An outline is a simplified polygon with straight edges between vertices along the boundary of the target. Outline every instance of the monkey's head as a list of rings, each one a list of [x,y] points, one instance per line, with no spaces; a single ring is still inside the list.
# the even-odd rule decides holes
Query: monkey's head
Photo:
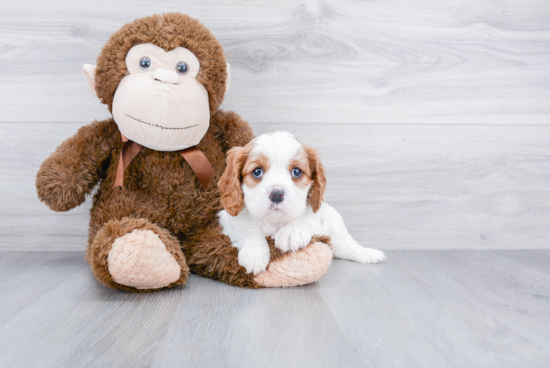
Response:
[[[210,118],[219,108],[229,85],[229,68],[221,45],[208,29],[197,20],[183,14],[170,13],[142,18],[125,25],[111,36],[98,57],[97,67],[87,64],[82,67],[87,84],[102,102],[108,106],[121,132],[131,140],[149,148],[162,151],[176,151],[198,144],[208,129]]]

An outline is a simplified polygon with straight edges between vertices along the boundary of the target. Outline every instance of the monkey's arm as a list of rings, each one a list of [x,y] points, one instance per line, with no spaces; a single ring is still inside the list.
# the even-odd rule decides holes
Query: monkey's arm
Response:
[[[250,142],[254,138],[254,134],[248,123],[241,118],[238,114],[232,111],[228,111],[218,110],[213,117],[213,124],[217,129],[216,134],[222,142],[222,147],[225,153],[231,148],[237,146],[244,146]]]
[[[111,152],[117,145],[117,140],[119,133],[115,123],[111,120],[94,122],[79,129],[76,134],[63,142],[43,163],[37,173],[36,184],[38,196],[49,208],[55,211],[67,211],[83,203],[87,194],[92,190],[102,176],[104,163],[110,158]]]

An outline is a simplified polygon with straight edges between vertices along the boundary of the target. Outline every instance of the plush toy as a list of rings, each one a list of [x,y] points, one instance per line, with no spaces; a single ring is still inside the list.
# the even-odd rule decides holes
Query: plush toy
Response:
[[[266,271],[257,275],[249,274],[238,264],[237,250],[222,232],[216,215],[221,209],[219,192],[216,184],[225,169],[226,153],[232,146],[245,146],[253,137],[252,129],[235,113],[218,110],[229,85],[229,69],[222,47],[207,28],[187,15],[171,13],[143,18],[125,25],[111,37],[103,48],[95,66],[85,65],[83,69],[87,84],[112,114],[112,118],[82,127],[75,135],[63,142],[38,170],[36,184],[39,198],[55,211],[67,211],[81,204],[99,182],[99,187],[93,199],[89,232],[89,242],[85,256],[98,280],[111,287],[138,292],[152,291],[185,283],[189,271],[237,286],[253,288],[269,286],[294,286],[313,282],[326,272],[332,258],[327,239],[314,238],[309,246],[297,252],[282,254],[273,248],[271,262]]]

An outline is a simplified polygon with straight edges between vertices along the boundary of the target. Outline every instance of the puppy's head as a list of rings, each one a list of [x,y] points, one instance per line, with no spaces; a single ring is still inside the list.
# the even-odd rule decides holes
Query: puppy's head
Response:
[[[226,170],[218,182],[223,207],[231,216],[236,216],[245,206],[253,217],[262,219],[266,221],[283,221],[297,218],[310,205],[313,211],[317,212],[323,201],[323,195],[326,183],[325,172],[316,151],[300,142],[288,132],[275,132],[262,135],[256,138],[246,146],[232,148],[228,153]]]

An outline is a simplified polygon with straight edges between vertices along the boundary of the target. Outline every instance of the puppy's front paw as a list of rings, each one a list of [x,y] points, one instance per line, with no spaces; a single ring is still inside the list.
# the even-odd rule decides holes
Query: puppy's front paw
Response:
[[[313,235],[307,228],[298,226],[285,226],[279,230],[275,236],[275,246],[284,252],[291,251],[295,251],[305,247],[309,244]]]
[[[369,248],[362,248],[354,250],[353,254],[351,254],[349,259],[361,263],[366,263],[370,264],[379,263],[386,259],[385,254],[381,251],[375,249]]]
[[[252,246],[248,246],[240,249],[238,253],[238,261],[241,266],[245,268],[247,273],[257,274],[263,271],[265,271],[270,260],[270,252],[268,247],[258,246],[260,247]]]

